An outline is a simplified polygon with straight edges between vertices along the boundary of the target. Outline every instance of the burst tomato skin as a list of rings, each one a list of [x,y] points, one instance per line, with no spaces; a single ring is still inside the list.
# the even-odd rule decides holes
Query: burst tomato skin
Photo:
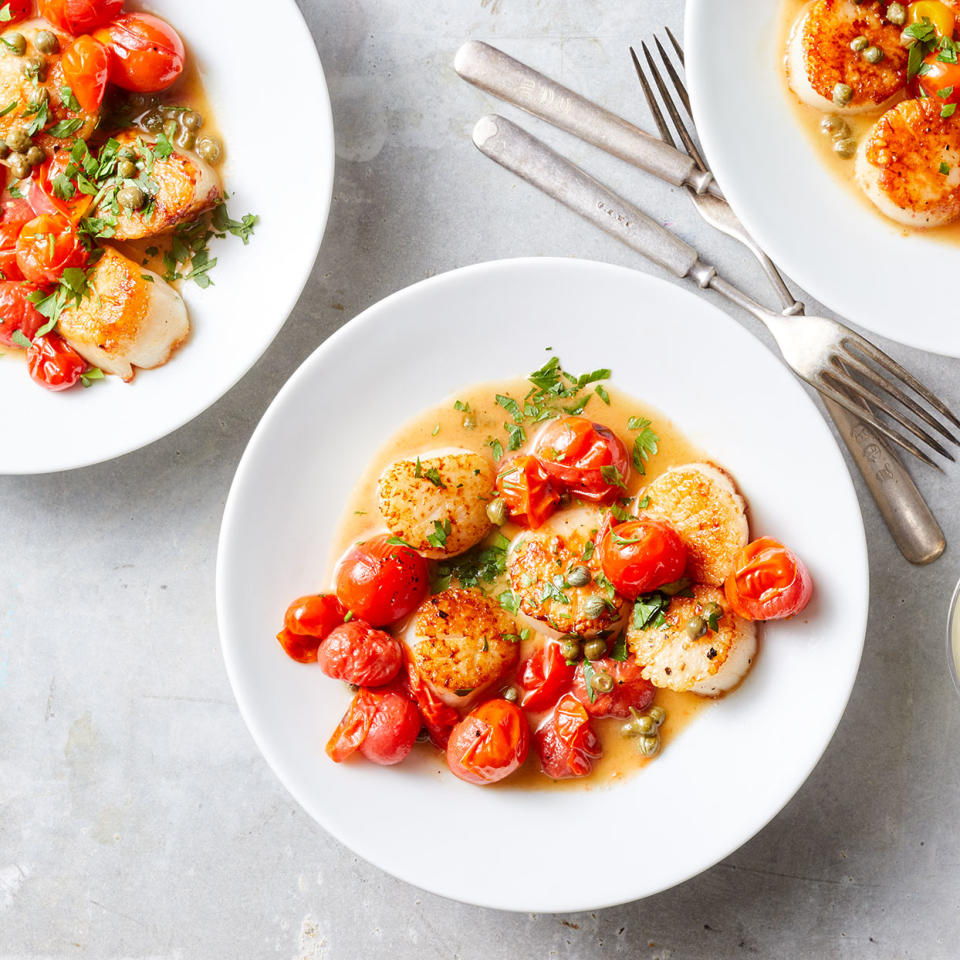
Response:
[[[155,16],[143,13],[130,13],[120,17],[94,34],[95,39],[104,45],[108,53],[110,81],[126,90],[148,93],[161,91],[170,86],[182,72],[185,58],[185,49],[179,34],[166,22]]]
[[[724,591],[729,604],[736,615],[749,620],[769,620],[790,618],[800,612],[809,602],[813,589],[812,578],[807,568],[794,553],[774,539],[765,537],[756,540],[747,545],[736,558],[734,569],[725,582]]]
[[[589,716],[581,703],[571,695],[566,695],[559,702],[554,710],[535,733],[534,740],[541,762],[543,773],[555,780],[589,775],[595,762],[602,754],[600,742],[591,725]]]
[[[38,0],[39,14],[54,26],[68,33],[75,35],[86,33],[108,22],[122,12],[124,0]]]
[[[6,28],[33,15],[33,7],[32,0],[4,0],[4,3],[0,3],[0,8],[6,5],[11,18],[3,23],[3,27]]]
[[[676,531],[666,522],[649,519],[641,519],[606,528],[599,540],[597,553],[603,572],[620,594],[631,600],[682,578],[687,564],[687,550]]]
[[[38,329],[46,322],[46,318],[37,312],[33,304],[27,299],[27,295],[38,288],[25,284],[11,281],[1,281],[0,286],[0,343],[9,346],[14,345],[13,334],[17,329],[29,340],[33,339]]]
[[[29,374],[34,381],[51,391],[61,391],[73,387],[79,380],[87,365],[85,361],[60,337],[53,332],[32,340],[30,347],[26,351],[26,358]]]
[[[275,636],[278,642],[284,651],[290,658],[299,663],[312,663],[316,662],[320,642],[318,638],[293,632],[285,627]]]
[[[549,709],[568,691],[574,679],[576,667],[567,663],[560,651],[560,646],[558,642],[548,640],[543,646],[535,651],[529,659],[522,664],[519,673],[519,683],[524,692],[520,700],[522,708],[536,712]]]
[[[416,609],[426,597],[429,590],[429,573],[427,561],[411,548],[389,543],[387,535],[380,535],[353,547],[339,563],[336,575],[336,593],[339,600],[358,617],[373,626],[380,627],[395,623]]]
[[[16,253],[16,246],[24,221],[0,222],[0,270],[7,281],[23,280],[23,275],[17,262]]]
[[[451,733],[447,749],[447,762],[452,773],[465,782],[481,786],[498,782],[511,774],[525,762],[530,746],[530,732],[526,716],[520,708],[506,700],[494,699],[482,704],[471,712]]]
[[[297,662],[306,663],[316,662],[320,643],[325,640],[332,630],[343,622],[347,612],[333,594],[303,596],[292,602],[287,608],[284,618],[284,626],[277,638],[286,653]]]
[[[408,698],[396,690],[376,691],[361,687],[327,744],[326,751],[334,762],[340,763],[359,750],[366,759],[382,765],[391,765],[401,762],[411,751],[421,726],[420,714],[415,704]]]
[[[35,218],[24,225],[19,235],[16,246],[16,259],[19,268],[26,279],[39,284],[54,284],[68,267],[81,267],[86,263],[88,255],[81,243],[77,233],[69,219],[60,214],[45,214]]]
[[[317,660],[322,671],[331,678],[366,687],[379,687],[391,682],[398,674],[403,662],[402,648],[398,640],[389,633],[371,627],[362,621],[355,619],[335,627],[319,647]]]
[[[655,692],[653,685],[642,677],[643,666],[632,657],[622,663],[609,657],[594,662],[590,665],[596,671],[606,670],[613,678],[616,685],[610,693],[604,694],[594,691],[594,698],[591,702],[585,679],[585,664],[578,665],[572,687],[572,694],[581,704],[589,716],[596,718],[614,717],[625,718],[630,716],[630,707],[642,712],[647,709],[654,700]]]
[[[551,422],[541,431],[535,443],[534,454],[541,462],[545,471],[563,488],[577,498],[591,502],[608,503],[625,494],[625,486],[630,474],[630,459],[625,445],[608,427],[579,416],[567,416]]]
[[[99,110],[106,92],[109,76],[109,58],[107,49],[102,43],[90,36],[80,36],[64,52],[61,61],[65,82],[71,89],[82,109],[88,113],[93,114]]]
[[[460,721],[460,716],[456,709],[440,699],[420,677],[415,665],[409,658],[405,658],[405,667],[398,679],[398,687],[413,700],[419,708],[425,728],[433,745],[441,750],[446,751],[451,733]]]
[[[496,481],[497,492],[507,505],[511,520],[532,529],[538,528],[555,512],[561,499],[560,494],[541,464],[534,456],[517,456],[501,464],[498,470]]]

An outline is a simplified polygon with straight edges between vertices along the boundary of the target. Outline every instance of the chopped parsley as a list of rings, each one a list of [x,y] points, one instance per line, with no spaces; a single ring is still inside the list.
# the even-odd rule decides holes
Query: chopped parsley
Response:
[[[634,440],[632,455],[633,463],[635,467],[641,475],[645,475],[646,471],[645,465],[649,458],[657,453],[660,439],[651,428],[651,420],[640,417],[631,417],[628,421],[628,429],[632,431],[639,431]]]

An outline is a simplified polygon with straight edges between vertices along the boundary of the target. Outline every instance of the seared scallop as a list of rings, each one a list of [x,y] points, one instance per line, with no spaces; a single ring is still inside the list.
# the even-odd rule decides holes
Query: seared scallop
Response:
[[[519,660],[520,646],[515,620],[498,602],[475,589],[452,588],[434,595],[425,601],[411,619],[402,636],[418,674],[444,702],[457,708],[465,708],[480,693],[506,677]]]
[[[907,226],[929,228],[946,224],[960,216],[960,123],[956,116],[942,117],[943,102],[939,97],[905,100],[881,117],[860,147],[856,161],[856,179],[874,204],[888,217]]]
[[[190,327],[186,308],[180,295],[158,275],[140,266],[111,248],[107,248],[88,276],[88,290],[79,304],[72,302],[59,316],[58,332],[89,363],[128,382],[134,375],[134,368],[154,368],[166,363],[172,353],[188,336]]]
[[[792,31],[788,47],[787,64],[790,86],[803,102],[819,109],[851,114],[881,109],[894,103],[905,90],[908,52],[900,42],[902,28],[885,20],[886,2],[843,0],[815,0],[807,8]],[[879,48],[884,54],[878,62],[870,62],[862,50],[852,50],[851,43],[861,37],[865,38],[869,47]],[[844,102],[836,98],[838,84],[849,88],[850,98]]]
[[[395,461],[381,475],[378,482],[378,503],[381,514],[391,532],[426,557],[436,559],[456,556],[480,542],[493,527],[485,509],[496,496],[494,470],[488,459],[470,451],[457,449],[426,454],[422,457]]]
[[[626,634],[628,647],[643,666],[643,676],[655,686],[679,692],[689,692],[712,697],[734,688],[748,672],[755,658],[757,642],[755,625],[738,617],[726,608],[723,592],[713,587],[698,585],[692,588],[693,598],[678,596],[672,599],[661,623],[653,623],[640,629],[631,622]],[[691,620],[709,614],[711,604],[723,610],[716,620],[716,627],[696,639],[688,629]]]
[[[643,492],[650,502],[642,513],[668,522],[676,529],[688,551],[687,575],[695,582],[720,586],[732,570],[736,555],[749,541],[749,529],[744,502],[728,474],[709,463],[694,463],[670,468]]]
[[[622,620],[626,605],[603,574],[594,550],[597,531],[603,519],[599,512],[591,508],[564,511],[535,532],[524,532],[513,541],[507,559],[507,568],[513,593],[519,599],[519,611],[541,629],[544,625],[558,633],[592,637],[618,626]]]

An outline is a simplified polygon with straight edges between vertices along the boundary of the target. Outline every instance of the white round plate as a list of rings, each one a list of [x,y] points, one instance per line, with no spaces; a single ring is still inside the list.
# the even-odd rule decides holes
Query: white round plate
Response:
[[[29,474],[65,470],[108,460],[157,440],[194,418],[227,392],[257,361],[284,324],[311,272],[322,237],[331,200],[335,157],[332,117],[324,75],[310,34],[294,0],[270,5],[270,32],[283,42],[263,43],[260,18],[238,15],[236,4],[226,0],[154,0],[149,9],[171,22],[186,40],[189,56],[196,58],[225,140],[224,184],[230,196],[228,208],[235,220],[249,212],[261,217],[249,246],[232,236],[211,242],[211,254],[219,259],[211,275],[215,285],[204,290],[189,280],[182,285],[192,324],[191,337],[164,367],[139,372],[130,385],[114,377],[58,395],[32,383],[17,350],[0,359],[0,408],[8,411],[0,453],[0,474]],[[266,117],[272,129],[295,131],[298,155],[307,159],[308,171],[289,176],[277,171],[274,153],[263,148],[263,125]],[[281,96],[278,77],[284,90],[296,92],[296,96]],[[257,53],[244,61],[244,50]]]
[[[960,255],[955,244],[920,234],[906,235],[859,196],[857,189],[840,181],[829,171],[796,119],[791,94],[783,79],[779,28],[783,0],[737,0],[735,7],[716,0],[687,0],[685,41],[686,71],[696,124],[706,156],[728,200],[752,235],[784,272],[842,318],[901,343],[942,354],[960,357],[960,328],[950,310],[932,309],[918,298],[917,277],[953,275]]]
[[[842,457],[814,405],[779,360],[714,307],[673,285],[627,269],[583,261],[537,259],[494,262],[447,273],[400,292],[365,311],[322,345],[289,380],[262,419],[239,466],[226,507],[218,552],[217,587],[218,618],[227,669],[243,715],[260,749],[294,797],[322,826],[362,857],[416,886],[462,901],[508,910],[559,913],[598,908],[651,895],[694,875],[735,850],[779,811],[809,775],[837,726],[857,673],[865,630],[868,594],[865,542],[858,503]],[[784,539],[809,563],[816,586],[815,599],[802,619],[770,627],[755,669],[739,691],[708,709],[650,767],[616,787],[566,791],[477,788],[454,779],[437,759],[383,768],[359,761],[333,765],[322,748],[350,701],[347,689],[286,658],[274,638],[289,600],[327,584],[330,539],[356,479],[378,449],[403,423],[469,384],[530,373],[553,354],[576,372],[610,365],[616,387],[655,406],[736,477],[751,506],[753,531]],[[596,824],[617,849],[598,870],[577,870],[590,831],[575,824]]]

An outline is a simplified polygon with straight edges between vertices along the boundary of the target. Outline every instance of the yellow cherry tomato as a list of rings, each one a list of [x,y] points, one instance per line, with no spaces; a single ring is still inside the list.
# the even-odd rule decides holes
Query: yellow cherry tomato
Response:
[[[928,20],[934,27],[939,35],[952,39],[956,24],[956,18],[952,9],[938,0],[921,0],[908,5],[908,23],[912,24]]]

